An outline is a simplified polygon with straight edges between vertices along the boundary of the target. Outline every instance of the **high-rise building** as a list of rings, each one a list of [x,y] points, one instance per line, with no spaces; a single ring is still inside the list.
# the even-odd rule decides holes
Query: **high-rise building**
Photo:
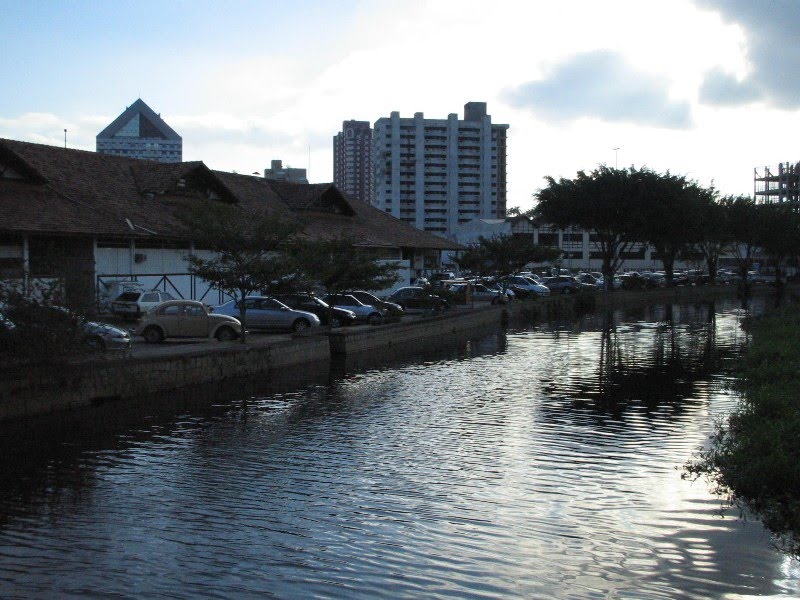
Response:
[[[420,229],[451,237],[457,225],[478,218],[504,218],[506,206],[506,141],[508,125],[492,123],[484,102],[468,102],[464,108],[464,119],[460,121],[455,113],[444,119],[425,119],[421,111],[412,118],[400,118],[399,112],[392,112],[390,118],[380,118],[374,125],[375,190],[373,203],[379,208]]]
[[[351,197],[369,203],[373,202],[373,184],[372,129],[368,121],[360,121],[351,120],[343,122],[342,131],[333,137],[334,159],[334,184]]]
[[[182,138],[156,113],[140,99],[138,99],[96,136],[96,149],[98,153],[118,155],[164,162],[182,162]]]

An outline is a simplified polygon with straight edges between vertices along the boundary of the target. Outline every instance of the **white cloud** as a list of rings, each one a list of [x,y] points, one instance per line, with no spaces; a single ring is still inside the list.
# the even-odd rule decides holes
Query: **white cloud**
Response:
[[[767,40],[770,29],[741,3],[718,0],[616,0],[612,1],[448,0],[372,0],[341,8],[354,12],[337,18],[335,31],[313,29],[302,15],[280,21],[287,28],[296,23],[291,50],[258,38],[243,46],[235,43],[236,29],[219,29],[213,52],[182,56],[180,48],[159,47],[164,63],[150,61],[140,72],[103,70],[103,89],[142,90],[146,101],[184,138],[184,158],[204,160],[212,168],[250,172],[265,168],[274,157],[299,168],[311,165],[312,181],[332,179],[332,138],[346,119],[375,120],[396,110],[407,116],[419,111],[432,118],[460,112],[467,101],[486,101],[495,121],[509,124],[508,176],[509,204],[529,205],[545,174],[572,176],[578,169],[590,169],[601,162],[612,163],[617,146],[621,166],[633,163],[685,173],[704,182],[714,179],[725,192],[747,193],[755,164],[797,159],[778,135],[767,141],[770,129],[758,125],[776,120],[766,101],[741,110],[733,106],[715,110],[699,102],[718,95],[748,94],[754,67],[767,56],[753,40]],[[68,96],[42,95],[34,105],[44,112],[12,115],[0,105],[0,136],[62,144],[63,128],[69,128],[70,146],[93,149],[95,135],[124,108],[109,105],[106,116],[83,116],[82,104],[91,105],[96,80],[71,85]],[[615,86],[605,87],[603,78],[585,76],[573,85],[593,100],[575,108],[570,121],[557,121],[559,106],[533,94],[525,106],[516,106],[505,94],[531,82],[541,82],[582,55],[618,57]],[[620,120],[614,110],[623,83],[639,95],[632,118]],[[652,126],[684,125],[690,111],[695,127],[684,130]],[[590,97],[585,91],[590,80],[598,87]]]

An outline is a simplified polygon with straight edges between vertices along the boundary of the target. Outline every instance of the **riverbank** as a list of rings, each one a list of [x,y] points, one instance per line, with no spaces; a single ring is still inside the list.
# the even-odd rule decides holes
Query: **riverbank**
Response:
[[[791,306],[749,323],[751,341],[741,362],[738,387],[742,394],[740,405],[714,435],[711,447],[685,468],[692,476],[704,476],[712,480],[716,493],[731,497],[759,516],[766,527],[776,536],[779,547],[796,558],[800,558],[800,412],[798,393],[800,387],[800,307]]]
[[[315,364],[330,361],[332,357],[350,357],[395,348],[445,344],[473,330],[498,326],[509,321],[530,322],[567,314],[675,302],[701,302],[736,295],[733,286],[705,286],[599,294],[584,294],[557,296],[499,306],[484,304],[461,306],[436,316],[420,317],[380,326],[359,326],[328,332],[321,330],[315,334],[251,336],[248,343],[208,341],[157,345],[137,344],[131,356],[90,360],[56,369],[44,367],[22,370],[0,382],[0,421],[16,419],[178,389],[188,386],[245,377],[270,378],[288,369],[304,370]],[[755,293],[768,293],[772,288],[756,288]]]

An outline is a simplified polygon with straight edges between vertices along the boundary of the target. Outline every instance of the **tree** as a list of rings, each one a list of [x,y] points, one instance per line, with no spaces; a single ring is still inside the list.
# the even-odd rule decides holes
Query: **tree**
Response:
[[[707,197],[704,189],[695,182],[687,181],[685,177],[673,175],[668,172],[661,174],[650,171],[640,171],[645,191],[642,208],[643,216],[641,223],[640,238],[654,247],[662,263],[667,285],[672,285],[675,260],[693,244],[700,241],[702,237],[703,211]]]
[[[702,225],[699,231],[700,236],[695,244],[696,248],[704,257],[710,280],[715,281],[717,273],[720,255],[730,245],[730,234],[727,222],[727,214],[723,205],[716,200],[717,193],[712,187],[703,191],[703,202],[700,219]]]
[[[293,245],[295,250],[297,266],[307,279],[320,285],[331,295],[348,289],[379,290],[391,286],[398,278],[396,265],[381,263],[365,249],[357,249],[358,244],[353,238],[341,237],[324,240],[297,240]],[[328,323],[333,322],[329,315]]]
[[[746,196],[725,196],[721,202],[726,214],[725,218],[728,234],[731,240],[729,248],[736,260],[740,278],[740,285],[745,292],[748,286],[747,279],[748,272],[752,266],[754,254],[760,242],[763,238],[761,216],[753,199]]]
[[[237,206],[214,201],[195,201],[182,218],[189,231],[195,247],[214,252],[214,256],[206,258],[190,253],[186,258],[189,263],[189,271],[238,301],[241,322],[245,324],[246,306],[241,300],[257,291],[267,292],[295,270],[294,262],[286,251],[290,243],[300,231],[299,225],[270,214],[254,215],[243,211]],[[245,344],[246,338],[244,330],[240,341]]]
[[[768,256],[771,264],[775,267],[775,285],[781,285],[781,266],[787,259],[797,256],[800,251],[800,216],[793,207],[783,204],[771,204],[757,207],[760,213],[760,232],[758,244]]]
[[[542,262],[556,259],[562,253],[556,248],[535,245],[531,237],[504,234],[489,238],[479,237],[478,241],[468,246],[468,250],[455,260],[461,269],[467,269],[479,274],[492,274],[503,279],[521,270],[530,262]]]
[[[581,170],[574,179],[557,179],[546,177],[547,186],[536,194],[537,204],[530,214],[536,219],[563,228],[574,226],[588,231],[602,261],[602,268],[606,289],[612,289],[614,275],[623,262],[624,253],[634,244],[640,241],[643,216],[642,208],[647,192],[646,180],[650,173],[647,169],[613,169],[603,165],[588,174]]]

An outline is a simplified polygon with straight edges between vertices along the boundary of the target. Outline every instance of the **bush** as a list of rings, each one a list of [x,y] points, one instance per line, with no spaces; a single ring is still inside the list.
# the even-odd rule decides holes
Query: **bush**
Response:
[[[734,501],[759,516],[766,527],[775,535],[779,545],[784,551],[800,558],[800,428],[800,402],[797,395],[800,384],[800,350],[796,342],[800,334],[800,310],[791,308],[751,322],[752,340],[742,360],[738,388],[742,393],[741,403],[726,422],[719,425],[711,441],[711,445],[685,466],[685,474],[694,477],[705,476],[713,483],[715,492],[730,495]]]
[[[64,364],[72,358],[88,353],[90,349],[84,344],[85,337],[83,328],[85,321],[81,316],[61,307],[55,307],[17,295],[10,295],[6,300],[3,310],[4,323],[0,329],[0,364],[5,369],[14,368],[21,365],[53,365]]]

